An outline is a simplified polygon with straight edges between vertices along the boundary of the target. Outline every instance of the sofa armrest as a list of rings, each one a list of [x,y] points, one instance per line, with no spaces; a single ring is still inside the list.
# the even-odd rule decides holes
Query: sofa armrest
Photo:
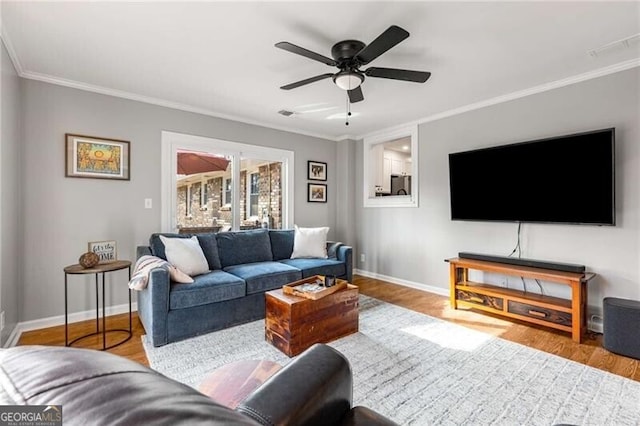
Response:
[[[337,252],[339,247],[343,245],[343,243],[339,242],[331,241],[327,241],[326,246],[327,254],[328,258],[337,258]]]
[[[149,246],[137,246],[136,251],[136,259],[138,259],[143,256],[146,255],[153,255]]]
[[[207,426],[212,425],[259,425],[234,411],[215,403],[189,386],[174,381],[136,362],[105,352],[86,349],[43,346],[18,346],[10,349],[0,349],[0,404],[39,405],[59,404],[63,406],[64,426],[112,424],[156,426],[169,425]],[[54,422],[23,422],[49,424]]]
[[[160,346],[168,343],[168,333],[167,320],[169,308],[169,302],[170,280],[169,272],[163,268],[156,268],[150,271],[147,287],[139,292],[137,296],[138,306],[138,314],[148,335],[154,346]]]
[[[348,361],[341,353],[326,345],[316,344],[288,364],[245,399],[236,409],[259,423],[267,425],[306,425],[306,426],[339,424],[350,411],[352,400],[352,375]]]
[[[353,270],[352,253],[353,251],[351,246],[341,245],[337,251],[337,259],[345,262],[345,270],[346,278],[349,283],[352,283],[353,277]]]

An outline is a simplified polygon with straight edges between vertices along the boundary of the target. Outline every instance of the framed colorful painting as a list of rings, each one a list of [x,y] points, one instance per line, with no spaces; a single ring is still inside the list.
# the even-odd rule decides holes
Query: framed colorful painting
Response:
[[[71,134],[66,134],[66,162],[65,169],[67,177],[93,178],[123,180],[130,180],[130,166],[129,141]]]

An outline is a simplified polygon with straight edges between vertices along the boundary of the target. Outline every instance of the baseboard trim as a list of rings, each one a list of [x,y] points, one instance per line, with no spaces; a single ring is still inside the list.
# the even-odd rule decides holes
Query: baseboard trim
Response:
[[[358,269],[354,269],[353,273],[359,275],[370,278],[378,279],[403,286],[417,289],[444,296],[449,296],[449,288],[446,289],[412,281],[402,279],[394,277],[363,270]]]
[[[4,346],[6,348],[16,346],[23,332],[62,325],[66,322],[64,315],[60,315],[51,317],[17,323]],[[68,315],[68,323],[73,323],[93,319],[95,318],[96,311],[92,309],[84,311],[72,313]],[[121,314],[129,312],[129,308],[128,303],[119,305],[111,306],[106,308],[106,315],[109,316]],[[137,302],[132,303],[132,312],[137,312]],[[99,309],[99,314],[102,318],[102,309]]]
[[[19,330],[19,324],[17,324],[13,329],[7,340],[4,345],[5,348],[13,347],[16,346],[20,337],[21,333]]]

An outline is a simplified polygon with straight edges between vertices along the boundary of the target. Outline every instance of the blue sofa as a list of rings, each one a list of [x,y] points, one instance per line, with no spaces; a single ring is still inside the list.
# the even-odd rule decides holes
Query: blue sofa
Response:
[[[166,260],[164,246],[159,235],[174,238],[189,238],[196,235],[209,265],[210,272],[195,277],[192,284],[180,284],[171,282],[167,271],[159,267],[150,272],[147,288],[138,293],[138,313],[146,332],[155,347],[197,335],[260,319],[265,317],[264,292],[278,288],[290,282],[315,275],[334,275],[352,282],[352,248],[338,242],[327,242],[328,259],[312,258],[290,259],[293,250],[294,230],[260,230],[199,234],[151,234],[149,246],[137,246],[137,257],[151,254]]]

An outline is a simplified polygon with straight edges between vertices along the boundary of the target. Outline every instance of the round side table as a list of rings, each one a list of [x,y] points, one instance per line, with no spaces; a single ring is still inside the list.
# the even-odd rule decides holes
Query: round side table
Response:
[[[129,273],[129,280],[131,277],[131,262],[124,260],[118,260],[113,262],[103,264],[99,264],[91,268],[85,268],[78,264],[71,265],[64,268],[65,278],[65,346],[71,346],[76,342],[87,337],[100,334],[99,313],[99,276],[102,275],[102,328],[103,346],[101,350],[106,350],[122,344],[131,338],[132,334],[132,317],[131,290],[128,288],[129,300],[129,329],[113,329],[107,330],[106,325],[105,296],[105,273],[121,270],[127,268]],[[96,331],[76,338],[69,342],[68,337],[68,275],[86,275],[89,274],[95,274],[96,303]],[[106,333],[115,331],[127,333],[127,337],[120,341],[107,347],[106,344]]]

